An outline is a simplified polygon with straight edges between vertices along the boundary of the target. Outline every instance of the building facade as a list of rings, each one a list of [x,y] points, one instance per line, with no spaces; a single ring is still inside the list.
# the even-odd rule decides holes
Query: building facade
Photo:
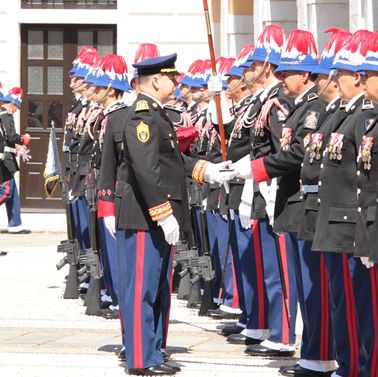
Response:
[[[178,68],[184,71],[194,59],[209,57],[202,0],[11,0],[0,0],[0,45],[2,58],[0,62],[0,81],[4,87],[21,86],[25,89],[24,102],[16,120],[20,133],[31,133],[31,154],[33,158],[30,162],[21,164],[21,173],[19,179],[21,202],[24,211],[49,211],[61,208],[59,193],[53,199],[47,199],[43,191],[43,171],[46,158],[49,130],[52,120],[59,130],[58,135],[62,136],[64,117],[72,100],[67,72],[80,46],[93,44],[101,54],[116,53],[124,56],[130,69],[137,46],[144,41],[157,43],[162,54],[178,53]],[[253,42],[266,24],[275,23],[282,25],[287,32],[299,27],[312,31],[321,50],[326,40],[324,30],[330,27],[340,27],[353,31],[363,28],[374,30],[378,28],[378,0],[208,0],[212,17],[214,39],[217,56],[236,56],[244,44]]]

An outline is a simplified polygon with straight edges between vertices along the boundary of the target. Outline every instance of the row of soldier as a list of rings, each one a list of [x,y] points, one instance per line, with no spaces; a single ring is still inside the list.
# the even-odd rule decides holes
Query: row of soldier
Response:
[[[300,30],[292,31],[287,39],[281,27],[268,24],[260,35],[256,47],[247,44],[236,59],[218,59],[219,76],[209,75],[209,61],[196,60],[180,79],[174,65],[177,55],[159,56],[157,46],[145,43],[138,51],[133,66],[137,70],[128,84],[126,64],[121,56],[99,57],[93,48],[84,48],[79,54],[71,71],[71,86],[77,98],[67,117],[64,148],[73,216],[81,249],[89,249],[87,199],[94,182],[97,210],[98,242],[112,309],[119,307],[124,351],[128,373],[144,375],[175,374],[179,368],[166,362],[165,353],[169,314],[172,268],[172,247],[193,228],[198,229],[198,210],[206,208],[208,237],[216,274],[214,300],[221,287],[223,291],[219,307],[207,313],[214,318],[239,318],[236,325],[223,327],[222,333],[230,344],[246,344],[246,354],[265,357],[292,357],[295,350],[295,327],[298,302],[301,311],[303,326],[300,360],[297,364],[279,369],[283,376],[378,376],[378,350],[377,255],[374,245],[377,197],[375,172],[377,100],[376,91],[378,35],[365,30],[350,33],[339,29],[329,30],[330,38],[320,59],[311,32]],[[214,94],[219,94],[226,139],[221,140]],[[227,144],[227,161],[222,163],[221,142]],[[107,310],[105,316],[118,316],[118,310]]]

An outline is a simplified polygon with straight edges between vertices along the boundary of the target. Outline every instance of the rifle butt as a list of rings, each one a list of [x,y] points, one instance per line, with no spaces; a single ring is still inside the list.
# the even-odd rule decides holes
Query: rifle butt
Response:
[[[98,315],[100,314],[101,306],[101,300],[100,283],[100,279],[95,279],[91,277],[89,285],[89,288],[86,297],[86,306],[87,306],[85,314],[88,315]]]
[[[191,286],[190,277],[190,273],[188,273],[183,276],[180,277],[180,278],[177,295],[177,299],[184,300],[188,300],[190,293]]]
[[[187,305],[188,308],[195,308],[201,303],[200,280],[198,280],[198,281],[190,286],[190,293]]]
[[[214,302],[213,293],[212,281],[206,281],[205,279],[204,284],[204,293],[202,298],[201,305],[198,315],[203,316],[207,315],[208,310],[217,308]]]
[[[65,291],[63,295],[64,299],[78,299],[79,295],[78,279],[76,266],[71,264],[70,263],[69,273],[67,278]]]

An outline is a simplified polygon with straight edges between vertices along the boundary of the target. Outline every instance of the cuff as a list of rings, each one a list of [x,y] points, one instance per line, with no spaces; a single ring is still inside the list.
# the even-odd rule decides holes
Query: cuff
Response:
[[[114,216],[115,214],[115,203],[111,201],[105,201],[101,199],[98,199],[98,213],[97,217],[100,218],[111,216]]]
[[[203,183],[204,181],[204,177],[205,171],[207,167],[210,163],[209,161],[201,160],[199,160],[195,165],[192,172],[192,179],[197,182]]]
[[[173,211],[171,205],[169,201],[167,201],[159,205],[148,209],[150,215],[152,220],[155,221],[159,220],[169,215],[173,214]]]
[[[252,174],[256,182],[262,182],[267,181],[271,179],[268,174],[266,170],[263,157],[259,158],[251,161],[251,166]]]

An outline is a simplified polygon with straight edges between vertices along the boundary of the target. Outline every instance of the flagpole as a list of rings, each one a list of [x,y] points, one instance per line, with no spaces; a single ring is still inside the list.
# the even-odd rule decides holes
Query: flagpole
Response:
[[[211,24],[207,0],[203,0],[203,5],[206,22],[208,39],[208,43],[210,55],[212,74],[213,76],[217,75],[216,61],[215,56],[213,40],[212,33]],[[220,94],[219,92],[215,92],[215,100],[219,130],[221,145],[222,157],[223,161],[227,161],[227,155],[225,139],[225,134],[222,113],[221,109]]]

